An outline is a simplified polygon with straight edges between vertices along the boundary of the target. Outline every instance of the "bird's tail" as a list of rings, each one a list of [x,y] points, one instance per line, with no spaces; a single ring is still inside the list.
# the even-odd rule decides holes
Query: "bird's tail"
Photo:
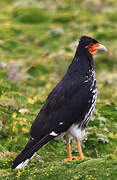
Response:
[[[24,150],[17,156],[13,162],[12,167],[10,168],[15,169],[19,169],[24,168],[27,164],[33,157],[38,150],[39,149],[46,144],[55,137],[52,137],[54,136],[48,135],[44,137],[40,140],[36,139],[30,139],[26,145]]]

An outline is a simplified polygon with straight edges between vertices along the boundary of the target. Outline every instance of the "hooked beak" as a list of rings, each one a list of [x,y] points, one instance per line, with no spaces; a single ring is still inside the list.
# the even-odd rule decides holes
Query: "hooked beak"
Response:
[[[101,44],[100,43],[97,49],[99,50],[103,50],[107,52],[107,50],[105,46]]]
[[[85,47],[86,49],[87,47],[90,54],[95,54],[97,51],[102,50],[106,51],[107,53],[107,50],[105,46],[101,44],[97,43],[95,45],[94,43],[92,47],[90,44]]]

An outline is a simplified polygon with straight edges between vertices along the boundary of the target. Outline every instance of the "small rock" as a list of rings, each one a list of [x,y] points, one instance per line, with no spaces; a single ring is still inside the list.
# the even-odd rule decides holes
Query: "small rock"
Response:
[[[3,62],[0,62],[0,67],[2,68],[6,68],[6,66],[7,66],[5,62],[1,61]]]
[[[39,162],[44,162],[43,157],[42,159],[39,155],[37,156],[36,157],[36,161]]]
[[[21,114],[25,114],[25,113],[29,114],[31,112],[27,109],[19,109],[19,111]]]

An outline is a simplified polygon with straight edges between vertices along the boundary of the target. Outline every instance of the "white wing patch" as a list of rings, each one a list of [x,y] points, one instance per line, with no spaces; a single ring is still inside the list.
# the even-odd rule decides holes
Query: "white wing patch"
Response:
[[[32,159],[36,154],[36,151],[30,159],[31,161]]]
[[[52,136],[57,136],[58,134],[53,131],[49,134]]]
[[[59,125],[62,125],[63,123],[64,122],[60,122]]]
[[[25,167],[29,161],[29,159],[27,159],[27,160],[19,164],[15,169],[20,169]]]
[[[28,163],[34,156],[36,154],[35,152],[31,158],[24,161],[18,165],[15,169],[20,169],[25,167]]]

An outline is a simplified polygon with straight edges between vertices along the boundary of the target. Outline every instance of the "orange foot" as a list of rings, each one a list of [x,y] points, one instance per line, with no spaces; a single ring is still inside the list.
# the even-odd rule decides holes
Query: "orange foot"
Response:
[[[68,158],[64,159],[64,162],[70,161],[74,159],[71,157]]]
[[[74,155],[73,160],[77,160],[81,158],[79,157],[75,157]]]
[[[73,157],[73,160],[84,159],[84,156],[80,157]]]

